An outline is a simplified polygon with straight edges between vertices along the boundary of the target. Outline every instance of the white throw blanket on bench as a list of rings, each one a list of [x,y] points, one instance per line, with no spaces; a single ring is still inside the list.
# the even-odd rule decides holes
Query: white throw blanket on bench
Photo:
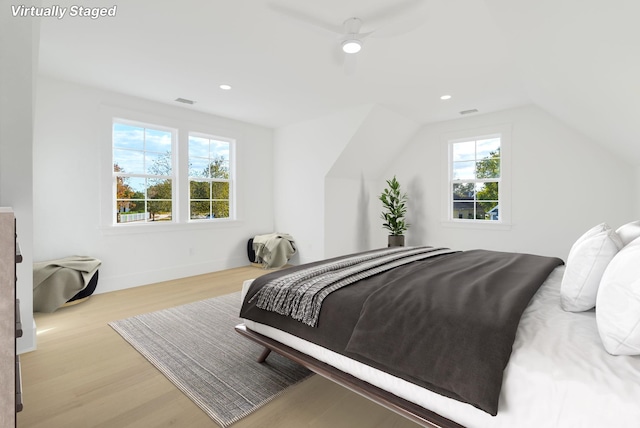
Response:
[[[33,264],[33,312],[53,312],[86,287],[101,264],[100,260],[91,257],[79,256],[72,256],[61,259],[43,262],[37,262]]]
[[[255,235],[253,242],[253,248],[256,254],[257,261],[262,263],[263,267],[268,268],[277,268],[285,265],[288,261],[296,252],[295,243],[291,235],[283,233],[273,233],[262,235]]]

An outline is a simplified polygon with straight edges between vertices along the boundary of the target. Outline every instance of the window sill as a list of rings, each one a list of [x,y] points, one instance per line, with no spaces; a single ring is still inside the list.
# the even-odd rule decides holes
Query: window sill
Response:
[[[138,234],[159,233],[180,232],[196,230],[206,230],[237,227],[243,226],[244,222],[240,220],[221,220],[212,220],[190,221],[182,223],[161,223],[155,224],[151,223],[139,224],[124,224],[103,226],[100,229],[103,235],[123,235]]]
[[[506,223],[502,222],[498,223],[484,221],[480,221],[458,220],[460,221],[444,220],[446,221],[441,221],[441,225],[446,228],[470,229],[481,230],[491,230],[502,231],[511,230],[512,225],[510,223]]]

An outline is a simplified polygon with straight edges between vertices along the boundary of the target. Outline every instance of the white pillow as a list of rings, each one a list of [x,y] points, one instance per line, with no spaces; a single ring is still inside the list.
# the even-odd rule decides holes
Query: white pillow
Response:
[[[640,237],[636,239],[622,249],[613,259],[605,271],[600,286],[597,298],[596,317],[599,334],[607,351],[614,355],[640,355]]]
[[[622,242],[625,246],[640,236],[640,220],[628,223],[619,227],[616,231]]]
[[[602,276],[607,266],[623,245],[617,234],[605,222],[590,229],[575,242],[570,251],[561,285],[561,300],[562,308],[567,311],[577,312],[589,310],[595,306],[598,289]]]

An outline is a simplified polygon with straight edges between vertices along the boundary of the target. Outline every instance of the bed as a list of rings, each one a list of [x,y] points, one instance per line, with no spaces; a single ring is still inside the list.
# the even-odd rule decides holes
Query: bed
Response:
[[[257,360],[264,361],[272,349],[424,426],[441,427],[479,427],[632,426],[640,421],[640,357],[632,355],[612,355],[605,350],[596,323],[596,311],[568,312],[561,307],[561,285],[567,267],[556,258],[479,250],[459,252],[446,249],[411,249],[411,261],[387,269],[378,267],[372,276],[362,275],[358,266],[347,263],[347,270],[356,270],[356,279],[340,280],[346,283],[321,296],[321,308],[315,322],[307,316],[314,311],[283,310],[282,293],[273,300],[280,303],[280,309],[260,303],[260,296],[268,295],[268,288],[283,277],[299,276],[308,269],[320,270],[326,264],[345,264],[343,259],[369,257],[378,251],[394,259],[384,249],[308,264],[269,274],[243,284],[242,324],[235,328],[240,334],[265,346],[265,352]],[[480,337],[473,318],[462,328],[455,328],[444,311],[435,311],[435,318],[423,315],[435,308],[424,302],[414,302],[416,289],[437,279],[446,284],[466,282],[457,293],[467,296],[463,299],[477,307],[487,306],[497,319],[506,319],[508,326],[497,325],[500,336],[507,336],[508,350],[496,353],[495,348],[505,348],[504,338]],[[385,305],[401,309],[400,323],[385,333],[387,321],[380,321],[380,313],[395,317]],[[499,283],[498,297],[485,303],[477,293],[478,288],[485,294],[487,284]],[[444,306],[455,311],[459,298],[445,295]],[[410,365],[422,360],[430,369],[419,368],[417,376]],[[467,347],[479,353],[479,361],[468,360]],[[447,385],[450,378],[464,383],[461,387]],[[468,330],[467,335],[455,336],[457,330]],[[513,289],[521,289],[521,293],[508,297]],[[468,363],[470,371],[456,369]],[[427,346],[417,346],[424,336]],[[363,348],[368,341],[373,346]],[[445,337],[438,343],[438,335]]]

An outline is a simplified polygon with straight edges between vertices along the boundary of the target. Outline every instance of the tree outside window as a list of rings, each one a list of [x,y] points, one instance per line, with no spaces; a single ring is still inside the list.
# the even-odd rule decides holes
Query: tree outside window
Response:
[[[451,191],[451,206],[452,220],[493,221],[500,221],[500,215],[499,205],[500,199],[501,160],[500,153],[500,137],[486,137],[475,139],[451,142],[451,173],[450,177]]]
[[[231,167],[232,141],[210,136],[196,135],[189,135],[189,149],[190,219],[194,221],[212,219],[222,219],[231,217],[231,196],[232,174]]]
[[[116,223],[141,223],[161,221],[173,221],[173,165],[172,150],[174,142],[175,131],[150,127],[116,120],[113,125],[112,135],[113,141],[113,175],[115,182],[116,193],[115,197]]]

